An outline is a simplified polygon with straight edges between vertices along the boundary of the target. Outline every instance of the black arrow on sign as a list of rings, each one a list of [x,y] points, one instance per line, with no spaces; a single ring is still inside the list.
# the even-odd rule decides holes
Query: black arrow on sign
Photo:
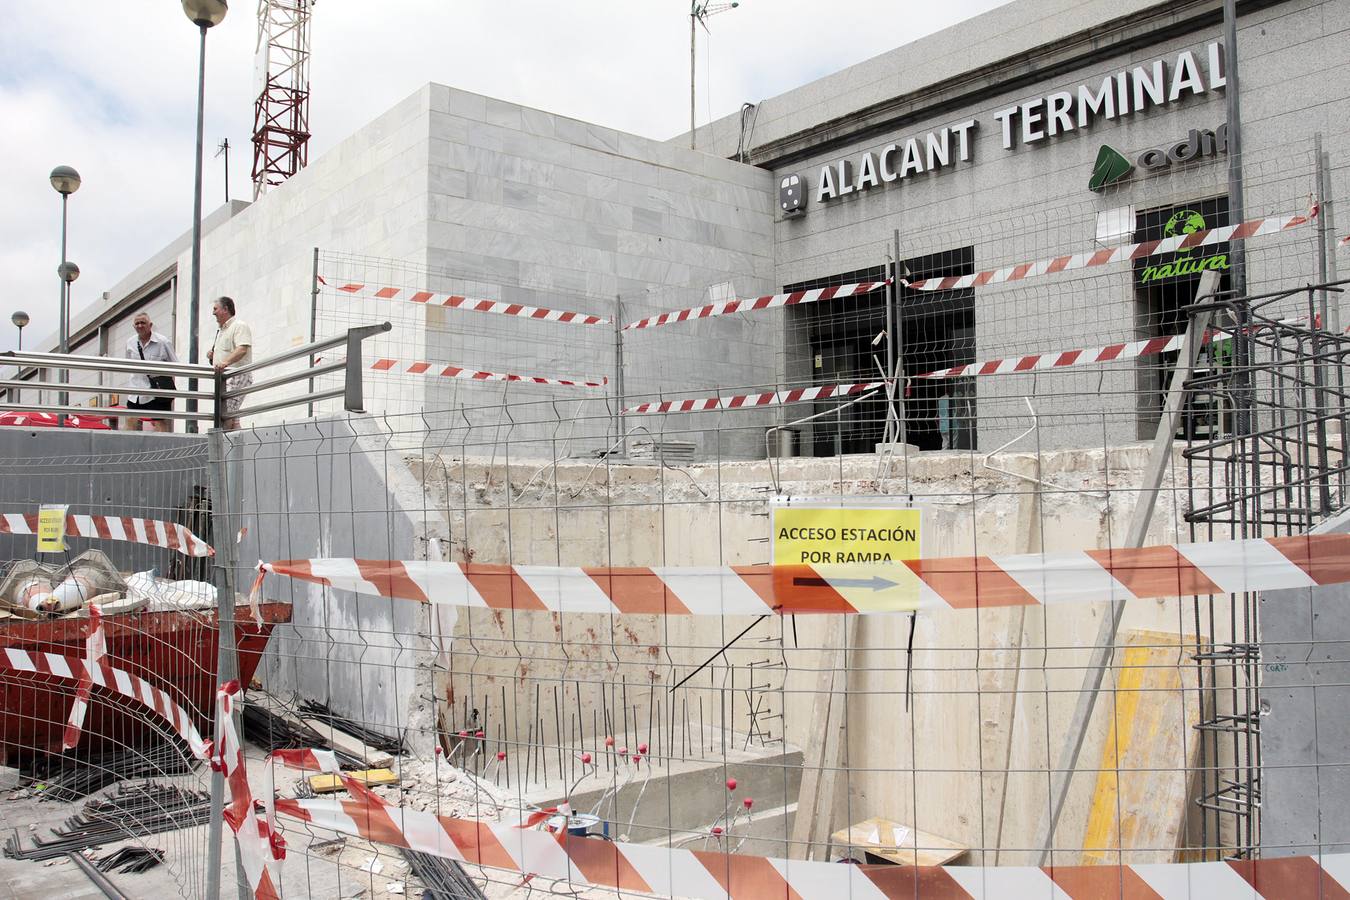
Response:
[[[840,579],[828,580],[824,578],[800,577],[794,577],[793,582],[794,586],[817,587],[848,587],[867,588],[874,591],[885,590],[898,585],[898,583],[874,575],[871,579]]]

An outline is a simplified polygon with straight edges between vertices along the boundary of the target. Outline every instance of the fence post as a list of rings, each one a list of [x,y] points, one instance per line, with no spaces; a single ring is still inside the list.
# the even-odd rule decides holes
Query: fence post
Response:
[[[212,542],[216,551],[214,577],[217,589],[217,627],[218,631],[217,684],[222,684],[239,676],[235,631],[234,572],[236,544],[233,538],[234,530],[229,512],[227,466],[224,432],[218,425],[208,432],[208,461],[211,498]],[[211,775],[210,814],[208,829],[207,900],[219,900],[221,883],[221,853],[223,837],[224,773],[216,768]],[[247,882],[238,858],[238,848],[236,843],[236,880],[241,898],[248,897]],[[223,723],[216,721],[213,714],[213,737],[218,748]],[[241,735],[237,703],[234,714],[236,731]],[[218,384],[224,380],[218,375],[216,380]]]
[[[310,321],[309,340],[311,344],[317,342],[317,308],[319,293],[319,278],[318,269],[319,249],[317,245],[313,250],[313,256],[310,301]],[[307,405],[307,416],[312,418],[314,414],[314,403],[312,399]],[[308,392],[313,395],[315,383],[311,377],[308,382]],[[314,355],[309,355],[308,364],[312,369],[316,362]]]
[[[627,456],[626,436],[624,432],[623,411],[625,400],[623,343],[623,306],[621,295],[616,294],[614,313],[614,361],[615,395],[614,425],[616,434],[611,446],[618,445],[620,459]]]

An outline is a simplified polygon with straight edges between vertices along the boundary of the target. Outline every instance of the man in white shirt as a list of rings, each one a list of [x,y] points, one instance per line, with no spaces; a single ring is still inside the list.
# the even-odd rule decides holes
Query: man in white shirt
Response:
[[[206,356],[217,372],[224,373],[232,369],[249,364],[252,360],[252,346],[251,329],[246,323],[237,318],[234,300],[227,296],[220,296],[213,305],[212,313],[218,324],[218,330],[211,349]],[[225,400],[223,428],[228,431],[237,430],[241,424],[237,414],[243,403],[242,396]],[[252,384],[251,374],[245,373],[226,378],[226,390],[238,390]]]
[[[135,335],[128,340],[125,351],[126,359],[175,363],[179,361],[172,346],[166,337],[154,331],[152,321],[147,313],[141,311],[132,318]],[[172,407],[172,398],[147,395],[136,395],[128,399],[127,408],[135,410],[158,411],[169,411]],[[129,389],[174,389],[176,385],[171,376],[150,376],[139,374],[130,377]],[[147,420],[155,432],[172,432],[171,419],[147,417],[129,419],[131,430],[140,431]]]

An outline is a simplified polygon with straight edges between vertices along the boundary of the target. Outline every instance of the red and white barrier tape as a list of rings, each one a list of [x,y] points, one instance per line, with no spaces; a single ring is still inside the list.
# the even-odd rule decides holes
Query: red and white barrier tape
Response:
[[[643,414],[700,411],[778,405],[827,399],[854,395],[885,386],[883,382],[871,382],[817,386],[780,391],[752,394],[653,402],[644,403],[624,410],[625,414]]]
[[[860,614],[1095,602],[1231,593],[1322,585],[1350,581],[1350,535],[1314,535],[1026,555],[932,558],[890,563],[806,565],[634,568],[526,566],[328,558],[261,563],[251,592],[256,595],[267,572],[367,595],[468,607],[600,614],[731,615],[839,613]]]
[[[1315,218],[1317,211],[1314,207],[1309,214],[1256,219],[1225,227],[1199,230],[1194,233],[1036,261],[967,275],[915,280],[903,283],[912,290],[937,291],[967,288],[1016,281],[1039,276],[1103,265],[1124,260],[1132,260],[1274,233],[1305,224]]]
[[[1011,867],[853,866],[595,840],[560,832],[531,830],[541,819],[540,812],[503,823],[456,818],[389,805],[359,782],[340,772],[332,752],[303,749],[274,751],[268,761],[261,815],[248,780],[243,751],[231,714],[241,688],[236,681],[217,691],[217,742],[204,743],[186,715],[165,696],[157,700],[139,692],[156,690],[122,671],[98,665],[93,679],[149,706],[175,726],[197,755],[223,771],[231,791],[224,821],[235,833],[249,886],[259,900],[279,899],[279,867],[285,856],[285,843],[273,817],[279,813],[316,827],[466,863],[609,888],[669,896],[720,897],[737,900],[775,896],[828,900],[843,895],[874,900],[920,896],[959,898],[1064,896],[1076,900],[1119,894],[1177,900],[1239,895],[1274,900],[1295,896],[1341,895],[1350,883],[1350,854],[1243,861],[1134,866]],[[271,764],[336,773],[350,794],[350,799],[277,799],[271,777]],[[23,672],[76,680],[85,663],[72,658],[7,649],[0,656],[0,664]]]
[[[92,684],[112,691],[147,707],[167,722],[188,745],[195,756],[201,759],[209,759],[210,745],[201,738],[188,713],[167,693],[143,679],[124,670],[102,663],[89,667],[83,659],[42,652],[30,652],[11,647],[0,650],[0,668],[18,672],[73,681],[79,683],[86,679]]]
[[[732,299],[702,306],[667,312],[624,325],[624,330],[650,328],[690,320],[785,306],[824,301],[867,293],[890,284],[890,279],[884,281],[850,284],[824,288],[769,295],[751,299]]]
[[[400,300],[421,304],[570,324],[589,325],[610,325],[613,321],[607,318],[583,313],[536,307],[502,301],[399,288],[347,283],[334,288],[339,292],[364,299],[389,300]],[[328,284],[320,277],[321,283]]]
[[[1117,361],[1172,352],[1180,350],[1184,335],[1175,335],[1114,344],[1090,349],[1076,349],[1057,353],[1033,354],[1018,357],[975,362],[911,376],[918,379],[941,379],[968,376],[981,376],[1023,373]]]
[[[167,548],[191,557],[214,557],[214,549],[184,526],[176,523],[141,518],[95,515],[70,515],[66,518],[66,535],[86,538],[132,542]],[[38,531],[38,517],[36,513],[28,514],[0,513],[0,534],[35,535]]]
[[[545,385],[588,388],[599,388],[608,385],[607,376],[598,379],[584,377],[570,378],[558,378],[478,371],[450,365],[420,361],[408,361],[385,358],[373,360],[370,369],[375,371],[399,374],[429,375],[483,381],[519,382]]]
[[[909,376],[910,379],[939,379],[973,376],[1013,374],[1103,363],[1178,351],[1182,343],[1182,335],[1119,343],[1090,349],[1080,349],[971,363]],[[884,386],[884,382],[818,386],[784,391],[644,403],[624,410],[625,414],[679,413],[808,402],[858,394]]]
[[[107,652],[105,634],[99,607],[95,604],[89,604],[89,631],[86,641],[86,654],[84,660],[84,666],[78,677],[75,700],[74,699],[63,736],[62,751],[73,749],[79,742],[94,682],[90,673],[99,667]]]
[[[1020,867],[847,865],[598,840],[567,833],[524,829],[510,824],[461,819],[400,807],[376,806],[363,800],[323,799],[277,800],[277,811],[313,826],[461,862],[572,882],[579,885],[664,896],[757,900],[768,897],[807,900],[915,898],[1065,898],[1071,900],[1121,896],[1183,900],[1222,897],[1280,898],[1344,895],[1343,885],[1350,885],[1350,854],[1243,861],[1129,866]]]

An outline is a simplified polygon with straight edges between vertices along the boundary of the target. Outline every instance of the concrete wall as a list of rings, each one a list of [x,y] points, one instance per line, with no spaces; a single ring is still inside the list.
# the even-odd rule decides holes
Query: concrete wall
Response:
[[[922,555],[993,554],[1109,546],[1124,533],[1147,450],[1138,446],[1109,451],[1063,451],[1042,455],[1040,476],[1052,485],[1039,497],[1018,479],[981,469],[962,453],[928,453],[879,481],[876,457],[691,466],[681,476],[654,467],[622,466],[597,469],[577,460],[540,475],[536,463],[402,454],[427,489],[427,505],[446,511],[454,561],[556,565],[702,565],[763,563],[769,559],[768,499],[778,483],[786,496],[847,500],[890,496],[898,506],[912,502],[924,511]],[[1046,770],[1056,762],[1102,608],[1086,606],[923,614],[919,619],[914,644],[912,706],[905,709],[907,617],[865,617],[847,665],[855,672],[847,688],[848,774],[843,777],[836,822],[882,815],[989,852],[971,862],[1026,864],[1047,793]],[[821,725],[814,707],[825,627],[818,618],[765,622],[673,698],[668,689],[754,620],[488,612],[473,610],[461,616],[443,697],[506,698],[505,739],[523,742],[541,720],[546,743],[554,743],[552,692],[565,683],[566,710],[584,723],[616,709],[617,684],[641,721],[656,704],[655,721],[677,714],[743,733],[750,723],[742,690],[756,682],[775,736],[808,748]],[[1110,715],[1100,703],[1080,760],[1087,773],[1076,779],[1057,839],[1059,847],[1081,847]],[[1178,633],[1192,621],[1176,600],[1131,603],[1122,628]],[[1184,533],[1171,503],[1160,503],[1147,542],[1164,543]],[[1004,454],[995,464],[1030,476],[1037,471],[1031,454]],[[1189,808],[1154,811],[1180,819]]]
[[[1350,609],[1346,607],[1350,586],[1343,585],[1265,592],[1261,597],[1261,834],[1262,856],[1337,853],[1350,851],[1350,818],[1344,814],[1350,803],[1350,723],[1345,714],[1350,698]],[[1343,513],[1314,530],[1322,534],[1350,532],[1350,514]]]
[[[177,508],[188,501],[196,485],[210,485],[204,436],[142,434],[61,429],[27,429],[0,427],[0,511],[8,513],[35,513],[43,503],[68,504],[72,514],[117,515],[175,521]],[[166,573],[171,562],[182,557],[174,551],[132,543],[68,537],[71,558],[91,548],[103,551],[122,571],[141,571],[154,568]],[[34,555],[35,537],[0,534],[0,561],[35,558],[52,565],[65,564],[65,554]]]
[[[708,303],[708,287],[729,282],[742,297],[769,291],[773,261],[771,175],[765,171],[641,137],[434,84],[430,89],[429,219],[427,259],[430,289],[612,317],[621,298],[624,322],[674,308]],[[513,404],[615,394],[614,330],[515,319],[454,310],[428,310],[426,324],[429,357],[476,369],[544,375],[608,376],[612,385],[602,392],[514,384],[508,389]],[[628,396],[745,380],[747,371],[771,372],[778,342],[738,321],[723,319],[664,329],[660,336],[636,331],[626,336],[624,381]],[[440,379],[429,384],[428,404],[433,410],[497,403],[503,392],[501,385],[453,384]],[[513,429],[512,440],[552,439],[554,430]],[[576,438],[594,437],[583,424]],[[754,453],[753,440],[740,453]]]
[[[254,429],[230,434],[229,496],[248,532],[239,545],[239,580],[252,579],[252,561],[322,557],[395,559],[424,558],[423,535],[442,531],[437,513],[420,501],[421,491],[402,466],[389,467],[381,450],[388,437],[376,436],[367,418],[347,418]],[[406,735],[418,752],[431,752],[432,732],[424,714],[429,700],[428,650],[428,619],[425,607],[348,594],[290,580],[272,579],[265,589],[267,599],[290,601],[293,606],[292,623],[275,629],[260,674],[266,688],[279,697],[317,700],[376,731]],[[247,582],[236,587],[246,593]]]

